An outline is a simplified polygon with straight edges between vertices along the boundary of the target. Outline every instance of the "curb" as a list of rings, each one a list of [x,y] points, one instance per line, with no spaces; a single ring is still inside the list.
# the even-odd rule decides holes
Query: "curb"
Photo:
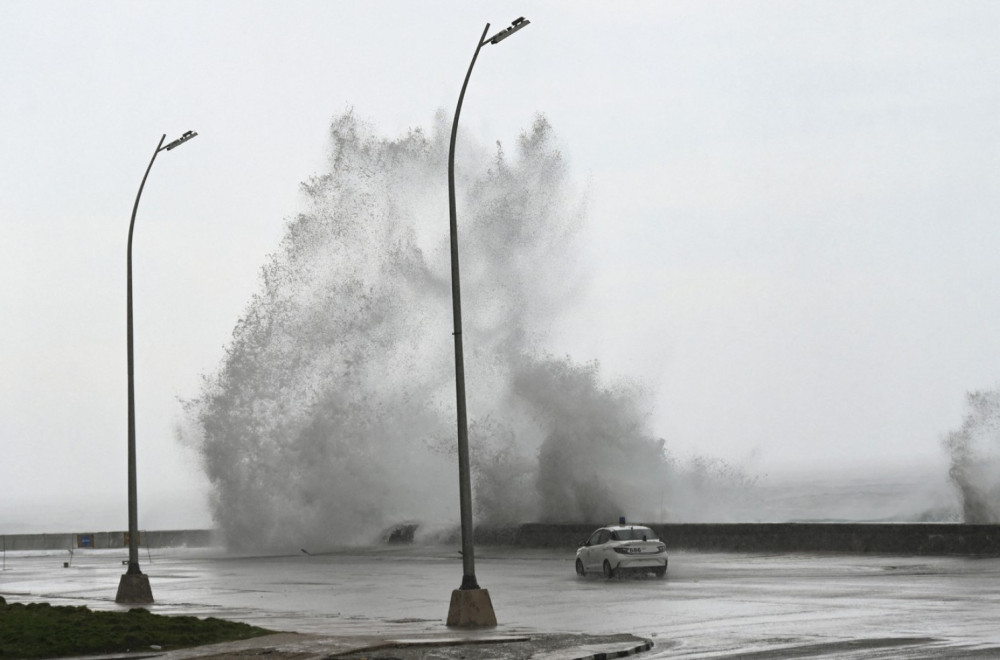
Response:
[[[337,637],[291,633],[278,633],[273,635],[245,640],[157,652],[123,653],[61,659],[66,660],[137,660],[146,659],[169,660],[259,660],[266,658],[273,660],[325,660],[363,658],[394,651],[393,657],[414,660],[433,650],[441,660],[483,656],[491,658],[520,658],[534,660],[602,660],[627,657],[647,651],[655,647],[652,640],[628,634],[599,636],[563,633],[549,633],[521,635],[489,635],[477,638],[465,638],[458,636],[415,638]],[[483,649],[469,655],[470,647]],[[508,645],[525,645],[514,649]]]
[[[655,645],[652,640],[624,634],[620,639],[597,636],[579,636],[575,634],[543,634],[537,635],[484,638],[478,640],[470,639],[425,639],[409,640],[401,639],[389,640],[364,647],[347,650],[327,656],[331,658],[357,659],[366,658],[372,653],[396,651],[391,657],[401,660],[415,660],[431,649],[435,650],[435,657],[446,659],[473,657],[480,655],[473,652],[473,656],[469,656],[469,647],[479,646],[491,648],[488,653],[484,647],[481,657],[496,658],[518,658],[534,660],[602,660],[627,657],[650,650]],[[528,647],[510,648],[507,644],[527,643]]]
[[[622,658],[645,652],[653,648],[654,642],[648,639],[643,639],[640,643],[627,649],[609,650],[599,650],[597,646],[617,646],[621,643],[598,645],[592,647],[587,645],[571,649],[532,656],[531,660],[606,660],[614,658]]]
[[[331,659],[348,656],[360,653],[367,653],[389,649],[445,648],[467,646],[500,644],[515,642],[529,642],[533,638],[528,635],[499,635],[468,639],[447,637],[443,638],[411,639],[403,638],[389,639],[366,646],[333,653],[326,657]]]

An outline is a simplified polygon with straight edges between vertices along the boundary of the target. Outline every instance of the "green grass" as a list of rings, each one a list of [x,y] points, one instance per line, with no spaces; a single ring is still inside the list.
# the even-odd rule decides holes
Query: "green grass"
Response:
[[[210,618],[201,619],[191,616],[171,616],[155,615],[140,607],[126,612],[98,612],[89,610],[86,606],[52,606],[47,603],[27,604],[8,604],[0,596],[0,658],[43,658],[78,655],[118,653],[130,651],[149,651],[151,646],[158,646],[163,650],[252,638],[273,632],[245,624]]]

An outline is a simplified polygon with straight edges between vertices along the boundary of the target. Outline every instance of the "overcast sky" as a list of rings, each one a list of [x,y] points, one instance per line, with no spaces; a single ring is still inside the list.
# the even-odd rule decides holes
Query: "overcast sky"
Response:
[[[1000,258],[1000,4],[992,2],[483,2],[185,1],[145,2],[7,0],[0,31],[0,532],[127,527],[126,480],[125,253],[129,216],[141,176],[162,134],[200,133],[194,141],[158,156],[142,197],[134,242],[140,528],[209,525],[198,462],[173,437],[182,399],[197,395],[201,376],[215,371],[235,323],[258,286],[259,269],[281,238],[285,221],[303,207],[298,184],[325,167],[329,121],[349,107],[389,136],[432,123],[436,111],[452,112],[472,52],[487,21],[497,31],[522,14],[531,26],[480,56],[462,112],[462,128],[483,142],[511,142],[543,112],[561,141],[571,174],[590,195],[586,248],[592,287],[558,329],[555,346],[581,361],[599,359],[608,377],[639,381],[651,395],[651,427],[677,454],[717,456],[761,475],[789,470],[879,470],[913,462],[943,461],[941,436],[961,423],[966,391],[996,387],[1000,373]]]

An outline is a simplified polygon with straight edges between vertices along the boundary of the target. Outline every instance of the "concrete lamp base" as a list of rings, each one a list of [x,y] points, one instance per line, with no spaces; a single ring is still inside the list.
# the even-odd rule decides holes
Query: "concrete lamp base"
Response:
[[[497,621],[489,594],[487,589],[456,589],[452,593],[447,620],[447,626],[452,627],[470,628],[477,627],[497,627]]]
[[[154,601],[148,576],[142,573],[127,573],[122,575],[115,600],[116,603],[125,604],[146,604],[153,603]]]

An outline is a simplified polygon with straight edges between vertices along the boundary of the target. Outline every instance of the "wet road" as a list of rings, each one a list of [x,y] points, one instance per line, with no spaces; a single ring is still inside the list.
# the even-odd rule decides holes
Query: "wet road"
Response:
[[[657,646],[643,657],[873,658],[1000,657],[1000,559],[672,553],[667,578],[576,578],[571,553],[479,548],[476,566],[480,584],[490,591],[502,633],[545,632],[629,633],[653,639]],[[451,592],[461,581],[462,565],[456,550],[449,548],[408,546],[341,550],[323,554],[264,557],[232,557],[210,550],[159,550],[139,557],[158,601],[149,608],[156,613],[222,617],[280,630],[341,635],[389,634],[398,636],[450,632],[443,625]],[[94,609],[118,609],[113,600],[127,551],[75,551],[70,568],[62,567],[70,553],[8,553],[0,577],[0,592],[8,601],[87,605]]]

